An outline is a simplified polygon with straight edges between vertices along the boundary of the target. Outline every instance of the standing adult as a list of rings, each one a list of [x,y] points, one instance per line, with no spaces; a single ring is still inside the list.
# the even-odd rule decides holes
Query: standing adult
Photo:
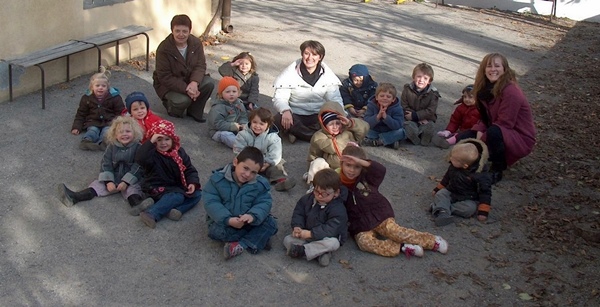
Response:
[[[331,101],[338,102],[343,108],[343,101],[339,91],[340,80],[326,64],[322,62],[325,55],[325,47],[318,41],[309,40],[300,44],[301,58],[290,64],[276,79],[274,83],[275,91],[273,99],[273,103],[276,110],[275,123],[279,130],[288,133],[290,142],[294,143],[296,138],[309,142],[314,133],[321,128],[318,115],[319,110],[325,101]]]
[[[473,93],[477,99],[477,106],[481,115],[481,121],[473,126],[472,130],[476,132],[476,136],[487,144],[490,154],[489,160],[492,164],[490,169],[495,183],[502,179],[502,171],[530,153],[536,142],[536,134],[531,109],[527,99],[517,83],[515,71],[510,68],[506,57],[498,53],[492,53],[485,56],[481,62],[475,78]]]
[[[153,74],[154,86],[157,94],[162,100],[169,115],[175,117],[183,117],[187,109],[187,115],[199,122],[205,122],[204,116],[204,108],[214,89],[214,81],[206,72],[206,61],[202,43],[198,38],[190,34],[192,23],[188,15],[175,15],[171,22],[171,32],[159,45],[156,52],[156,68]]]

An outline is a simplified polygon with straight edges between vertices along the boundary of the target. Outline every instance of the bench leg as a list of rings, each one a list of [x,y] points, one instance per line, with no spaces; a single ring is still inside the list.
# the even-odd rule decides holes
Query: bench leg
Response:
[[[40,69],[41,75],[41,83],[42,89],[41,87],[42,95],[42,109],[45,109],[45,73],[43,68],[40,63],[35,65],[36,66]]]
[[[12,103],[13,99],[13,95],[12,80],[12,65],[10,64],[8,65],[9,81],[9,94],[10,100]]]
[[[117,40],[116,43],[116,49],[115,53],[116,59],[116,65],[119,66],[119,40]]]
[[[149,71],[149,37],[146,33],[142,33],[146,38],[147,43],[146,48],[146,71]]]

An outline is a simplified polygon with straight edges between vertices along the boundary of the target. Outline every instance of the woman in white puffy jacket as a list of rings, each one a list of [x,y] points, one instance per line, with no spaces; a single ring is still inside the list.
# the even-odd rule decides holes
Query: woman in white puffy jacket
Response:
[[[302,57],[289,65],[276,79],[274,83],[275,91],[273,99],[273,103],[276,110],[275,123],[279,130],[288,134],[290,143],[294,143],[297,138],[308,142],[314,133],[321,128],[319,123],[318,112],[325,101],[334,101],[343,106],[343,101],[339,92],[340,80],[326,64],[322,62],[325,55],[325,49],[321,42],[310,40],[302,43],[300,47]]]

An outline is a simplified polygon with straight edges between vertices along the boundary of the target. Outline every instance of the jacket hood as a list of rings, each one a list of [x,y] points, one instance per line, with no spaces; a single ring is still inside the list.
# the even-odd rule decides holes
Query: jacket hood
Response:
[[[482,141],[478,139],[472,138],[467,138],[469,139],[464,139],[458,142],[457,145],[460,144],[471,143],[475,145],[478,151],[480,156],[478,161],[476,161],[477,167],[477,172],[482,172],[484,169],[488,160],[489,156],[488,148],[486,144]]]
[[[338,116],[346,116],[346,114],[343,108],[343,106],[336,102],[332,101],[326,101],[321,107],[318,114],[320,126],[326,131],[325,126],[323,122],[323,113],[329,112],[333,112],[338,114]]]
[[[372,79],[366,66],[362,64],[354,64],[349,70],[349,79],[352,85],[352,78],[356,76],[362,76],[363,78],[363,82],[360,88],[365,88],[371,85]]]

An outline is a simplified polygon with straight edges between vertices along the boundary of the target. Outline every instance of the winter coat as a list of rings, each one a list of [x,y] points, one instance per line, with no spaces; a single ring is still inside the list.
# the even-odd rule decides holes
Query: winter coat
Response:
[[[209,134],[211,137],[218,131],[230,131],[234,133],[238,133],[238,127],[234,124],[247,125],[248,123],[248,119],[246,109],[240,99],[239,99],[232,104],[225,100],[221,99],[216,99],[212,105],[208,115]]]
[[[207,215],[206,219],[209,225],[213,223],[218,223],[222,225],[229,226],[228,222],[230,217],[238,217],[244,214],[248,214],[252,215],[254,219],[251,225],[256,226],[262,224],[269,215],[272,205],[272,197],[270,191],[271,188],[269,183],[264,177],[257,175],[254,180],[248,182],[240,185],[233,179],[233,164],[228,164],[224,168],[214,171],[205,186],[202,192],[202,197]]]
[[[536,132],[533,120],[531,109],[526,97],[516,83],[512,82],[507,85],[502,91],[500,96],[487,103],[483,102],[492,125],[498,126],[501,130],[505,147],[505,153],[506,161],[509,166],[531,153],[536,142]],[[471,130],[483,132],[482,139],[485,143],[487,127],[481,120]]]
[[[386,110],[386,118],[379,120],[377,118],[380,108],[377,102],[374,97],[370,99],[367,107],[367,111],[365,114],[364,119],[369,125],[371,129],[379,133],[400,130],[398,129],[403,129],[404,119],[404,112],[402,107],[399,102],[398,97]]]
[[[143,138],[141,142],[142,143],[144,143],[147,139],[151,137],[152,136],[147,136],[146,133],[155,122],[157,122],[162,119],[158,116],[148,109],[146,117],[140,120],[138,119],[136,120],[142,129],[143,134]],[[121,115],[124,116],[131,116],[127,110],[128,109],[124,109]]]
[[[125,107],[122,98],[118,89],[110,87],[108,95],[100,103],[92,91],[88,90],[86,94],[82,96],[75,117],[71,130],[76,129],[81,132],[92,126],[100,128],[110,126],[114,118],[120,115]]]
[[[280,113],[291,109],[292,113],[299,115],[310,115],[317,114],[322,105],[327,101],[333,101],[338,103],[343,107],[343,102],[339,90],[340,83],[339,79],[335,74],[325,63],[321,62],[321,68],[320,77],[314,86],[310,85],[302,79],[300,68],[301,58],[288,66],[274,81],[275,92],[272,100],[276,111]]]
[[[181,193],[185,195],[187,189],[182,182],[179,168],[176,162],[170,157],[163,155],[157,151],[154,143],[147,141],[141,145],[136,154],[135,161],[144,169],[144,177],[142,189],[156,200],[160,199],[164,193]],[[190,158],[182,147],[177,151],[181,158],[186,169],[184,173],[187,185],[192,184],[196,185],[196,190],[200,190],[200,185],[198,172],[192,163]]]
[[[291,228],[298,227],[311,231],[312,236],[311,241],[321,240],[326,237],[338,238],[341,245],[347,240],[348,233],[347,226],[348,218],[344,204],[344,200],[347,198],[348,192],[346,188],[342,186],[340,189],[340,195],[324,206],[317,203],[313,193],[306,194],[299,199],[293,211],[291,222]]]
[[[417,92],[414,82],[407,84],[405,84],[401,95],[401,104],[405,112],[408,111],[412,112],[412,121],[417,122],[422,120],[426,120],[435,122],[437,118],[436,110],[437,112],[438,101],[441,96],[435,87],[431,84],[421,92]]]
[[[394,211],[388,199],[380,193],[378,189],[384,178],[386,173],[386,168],[381,164],[375,161],[370,161],[371,165],[367,168],[364,168],[356,181],[349,189],[349,194],[345,201],[345,206],[347,211],[349,223],[349,233],[353,236],[361,232],[370,231],[390,217],[394,219]]]
[[[166,93],[171,91],[186,94],[187,85],[194,80],[199,84],[201,84],[206,73],[206,59],[201,41],[196,37],[192,35],[188,36],[186,58],[183,57],[177,48],[172,34],[169,34],[159,45],[156,51],[156,67],[153,76],[153,85],[158,96],[163,100]]]
[[[220,66],[218,70],[221,76],[230,76],[236,79],[240,85],[241,93],[239,98],[246,104],[251,103],[258,105],[259,97],[259,75],[255,72],[247,75],[243,75],[237,68],[231,66],[231,62],[229,61],[224,63]]]
[[[449,122],[445,130],[449,131],[453,133],[469,130],[480,120],[480,114],[475,104],[470,106],[469,106],[464,103],[461,97],[454,105],[458,105],[455,109],[452,114]]]
[[[278,129],[275,125],[271,125],[268,130],[256,136],[248,124],[246,128],[238,133],[233,147],[233,151],[236,155],[249,145],[257,148],[264,154],[264,161],[272,166],[274,166],[280,163],[282,159],[282,141],[278,134]]]
[[[470,138],[459,141],[458,144],[471,143],[476,146],[480,154],[478,159],[466,169],[462,168],[457,168],[450,164],[444,176],[434,191],[444,188],[451,192],[451,203],[467,200],[472,200],[484,204],[491,205],[492,187],[492,178],[486,165],[489,155],[487,147],[483,141]]]
[[[322,121],[322,114],[325,112],[334,112],[341,116],[346,116],[342,106],[335,102],[327,101],[321,108],[318,115],[321,129],[314,133],[311,139],[310,143],[308,159],[309,163],[317,158],[321,157],[334,169],[340,167],[340,157],[343,150],[349,142],[355,142],[360,143],[364,138],[368,132],[369,128],[369,124],[363,120],[358,118],[349,118],[350,122],[349,126],[343,128],[341,132],[336,136],[332,136],[328,131]]]
[[[378,83],[373,80],[369,74],[363,78],[363,83],[360,88],[356,88],[353,83],[351,77],[348,78],[342,81],[342,85],[340,87],[340,93],[343,100],[344,105],[344,109],[355,108],[355,110],[366,109],[369,99],[373,97],[375,93]]]
[[[135,158],[136,152],[141,145],[139,142],[132,142],[127,145],[123,145],[119,142],[115,142],[114,144],[109,144],[104,153],[100,171],[98,178],[98,181],[103,182],[112,182],[117,185],[122,182],[132,185],[138,183],[143,175],[143,171],[139,164],[135,163]]]

